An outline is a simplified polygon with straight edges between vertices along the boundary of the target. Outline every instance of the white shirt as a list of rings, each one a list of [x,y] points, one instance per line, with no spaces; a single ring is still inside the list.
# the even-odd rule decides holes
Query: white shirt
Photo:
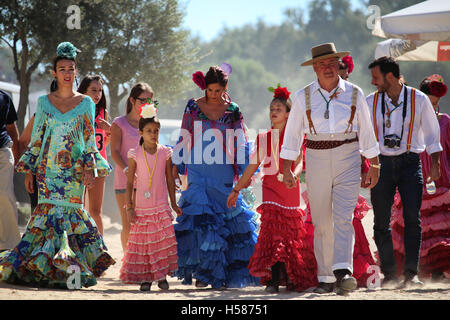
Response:
[[[332,99],[329,105],[329,119],[325,119],[324,114],[326,110],[326,103],[319,91],[320,90],[328,102],[330,96],[334,92],[336,88],[329,92],[321,88],[317,80],[311,84],[310,90],[311,104],[311,118],[317,133],[344,133],[347,128],[351,113],[352,97],[353,84],[340,78],[337,88],[338,97]],[[305,94],[305,87],[295,94],[291,111],[287,122],[284,140],[280,155],[281,159],[296,160],[300,153],[300,150],[303,142],[304,134],[309,133],[309,124],[306,113]],[[374,132],[370,117],[369,110],[363,91],[356,86],[358,91],[355,116],[353,120],[353,132],[357,132],[359,143],[359,148],[362,155],[367,158],[371,158],[376,157],[379,153],[379,147]]]
[[[427,95],[418,90],[415,90],[415,112],[410,151],[416,153],[421,153],[426,150],[429,155],[443,150],[440,141],[440,129],[439,124],[431,103]],[[399,106],[396,110],[392,112],[390,118],[391,124],[390,128],[385,127],[385,136],[394,134],[401,138],[403,115],[402,117],[403,110],[404,90],[407,89],[407,110],[404,124],[403,135],[399,149],[388,148],[384,146],[383,127],[383,118],[381,109],[382,101],[382,94],[379,92],[376,110],[376,117],[378,138],[380,143],[380,150],[382,155],[391,156],[399,155],[407,151],[407,144],[411,115],[411,87],[403,86],[398,99]],[[388,107],[391,111],[395,106],[385,92],[385,124],[388,118],[386,114]],[[373,105],[375,93],[371,93],[366,99],[370,110],[370,116],[373,123]]]

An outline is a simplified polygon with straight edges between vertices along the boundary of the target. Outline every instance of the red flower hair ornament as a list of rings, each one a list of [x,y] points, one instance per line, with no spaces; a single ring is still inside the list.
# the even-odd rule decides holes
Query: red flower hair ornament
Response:
[[[202,90],[205,90],[206,88],[206,83],[205,76],[202,71],[197,71],[192,75],[192,79],[195,84]]]
[[[288,91],[286,87],[281,87],[279,83],[277,84],[277,88],[269,87],[268,90],[269,91],[273,93],[274,93],[274,96],[272,97],[277,98],[287,100],[289,99],[291,92]]]
[[[439,98],[440,98],[446,95],[448,89],[444,81],[442,76],[438,74],[434,74],[426,78],[430,81],[430,82],[429,86],[431,95],[435,96]]]
[[[346,56],[342,58],[342,62],[346,64],[348,69],[348,74],[349,74],[353,71],[354,67],[354,65],[352,57],[349,55],[347,56]]]

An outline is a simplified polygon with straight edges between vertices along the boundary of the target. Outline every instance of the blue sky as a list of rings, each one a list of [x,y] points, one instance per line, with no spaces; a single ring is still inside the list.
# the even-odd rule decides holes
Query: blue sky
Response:
[[[256,23],[260,17],[266,24],[280,24],[284,17],[283,11],[287,8],[296,8],[301,7],[306,9],[309,2],[308,0],[180,0],[181,4],[185,6],[186,15],[184,21],[184,27],[192,31],[194,35],[200,36],[203,40],[208,41],[215,37],[225,26],[230,28],[237,27],[250,23]],[[350,0],[355,5],[359,5],[359,0]]]

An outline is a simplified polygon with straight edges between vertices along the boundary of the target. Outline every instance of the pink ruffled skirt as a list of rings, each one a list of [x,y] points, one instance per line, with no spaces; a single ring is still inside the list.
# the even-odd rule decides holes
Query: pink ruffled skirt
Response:
[[[177,245],[172,220],[171,208],[167,205],[151,208],[136,208],[137,221],[131,227],[127,248],[120,273],[120,279],[125,283],[135,283],[150,282],[164,280],[167,275],[171,275],[177,268]]]

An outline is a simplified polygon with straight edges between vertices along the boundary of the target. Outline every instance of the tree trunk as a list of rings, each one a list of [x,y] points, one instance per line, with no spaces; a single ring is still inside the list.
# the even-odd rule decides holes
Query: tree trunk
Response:
[[[29,100],[29,94],[30,78],[28,77],[22,77],[20,83],[20,97],[17,115],[18,115],[18,117],[17,126],[20,134],[21,134],[25,126],[25,117]]]
[[[116,117],[120,116],[121,114],[119,107],[120,101],[128,94],[128,90],[127,89],[123,87],[124,91],[120,94],[119,93],[119,84],[113,83],[109,83],[108,86],[110,98],[110,118],[113,119]]]

